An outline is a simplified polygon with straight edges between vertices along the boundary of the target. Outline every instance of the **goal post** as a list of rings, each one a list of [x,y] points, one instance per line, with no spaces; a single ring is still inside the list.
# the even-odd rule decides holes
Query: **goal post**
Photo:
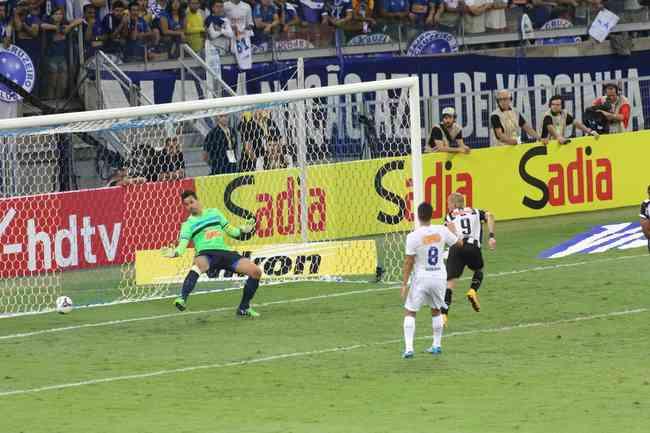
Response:
[[[180,191],[193,188],[206,207],[219,207],[235,226],[252,217],[257,220],[256,232],[247,240],[229,242],[235,249],[255,260],[264,269],[264,280],[281,282],[307,279],[365,281],[374,278],[380,267],[386,281],[398,281],[402,262],[404,234],[414,226],[417,206],[423,199],[419,78],[413,77],[156,105],[0,120],[0,255],[0,315],[52,310],[57,295],[71,296],[77,305],[139,300],[174,295],[192,260],[191,252],[180,260],[161,259],[157,249],[177,241],[180,224],[186,217],[180,201]],[[84,147],[113,148],[125,163],[115,167],[116,187],[60,192],[62,171],[69,167],[70,149]],[[239,285],[240,279],[228,272],[200,277],[198,291],[219,290]],[[221,144],[234,152],[226,158],[216,153],[195,124],[200,122],[224,133]],[[192,171],[204,155],[217,175],[192,177]],[[229,166],[225,172],[214,168]]]

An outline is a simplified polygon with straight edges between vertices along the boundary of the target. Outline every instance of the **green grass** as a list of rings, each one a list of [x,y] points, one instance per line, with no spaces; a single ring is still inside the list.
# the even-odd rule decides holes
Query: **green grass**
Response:
[[[444,354],[437,358],[418,352],[413,360],[400,359],[403,312],[397,289],[375,284],[299,283],[261,288],[257,298],[261,320],[238,320],[233,315],[240,293],[229,292],[191,297],[190,310],[198,314],[174,314],[169,300],[78,310],[67,316],[49,314],[0,320],[0,335],[167,314],[161,318],[0,340],[0,392],[198,366],[210,368],[16,395],[0,396],[0,433],[119,432],[129,433],[236,432],[372,433],[405,431],[484,432],[647,432],[650,409],[650,290],[650,257],[644,249],[571,256],[554,260],[536,259],[538,253],[598,224],[635,220],[636,209],[625,209],[497,224],[498,251],[485,253],[487,277],[481,290],[482,312],[476,314],[462,297],[467,281],[459,285],[443,344]],[[430,319],[424,310],[417,317],[417,351],[429,345]],[[364,291],[343,296],[312,299],[316,296]],[[556,264],[577,264],[569,267],[548,268]],[[615,316],[612,312],[643,310]],[[506,273],[543,266],[535,271]],[[602,315],[588,320],[572,319]],[[253,360],[248,364],[227,364]]]

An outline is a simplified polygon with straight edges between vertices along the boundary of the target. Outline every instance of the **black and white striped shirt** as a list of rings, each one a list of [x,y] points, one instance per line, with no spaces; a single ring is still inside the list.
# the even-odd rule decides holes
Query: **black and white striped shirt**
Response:
[[[446,215],[446,223],[454,222],[456,228],[456,232],[459,238],[463,239],[466,243],[470,243],[480,247],[482,239],[482,223],[486,221],[486,211],[479,209],[466,207],[452,210]]]
[[[643,219],[649,219],[650,221],[650,199],[648,199],[641,203],[640,213],[640,217]]]

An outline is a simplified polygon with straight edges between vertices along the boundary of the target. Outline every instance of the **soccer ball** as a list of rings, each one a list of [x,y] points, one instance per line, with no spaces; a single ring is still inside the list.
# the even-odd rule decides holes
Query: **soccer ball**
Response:
[[[56,299],[56,311],[61,314],[66,314],[70,313],[73,309],[73,302],[70,297],[66,296],[61,296]]]

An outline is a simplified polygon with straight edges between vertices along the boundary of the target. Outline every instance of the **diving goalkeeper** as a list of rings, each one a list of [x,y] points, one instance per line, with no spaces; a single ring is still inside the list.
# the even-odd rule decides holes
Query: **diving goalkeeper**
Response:
[[[217,274],[220,270],[227,270],[240,274],[244,274],[249,277],[244,286],[242,299],[236,313],[240,316],[258,317],[260,315],[250,307],[250,302],[256,293],[262,273],[261,269],[254,263],[231,249],[224,241],[224,233],[233,238],[239,238],[244,234],[251,233],[255,228],[254,222],[248,222],[240,227],[233,227],[220,211],[212,208],[204,209],[199,201],[195,192],[190,190],[186,190],[181,193],[183,205],[190,215],[186,221],[181,225],[179,245],[175,248],[171,247],[161,249],[162,255],[168,258],[176,258],[185,252],[190,241],[193,241],[196,253],[192,266],[183,283],[181,295],[175,299],[174,304],[178,310],[182,311],[186,310],[187,298],[194,288],[201,273]]]

